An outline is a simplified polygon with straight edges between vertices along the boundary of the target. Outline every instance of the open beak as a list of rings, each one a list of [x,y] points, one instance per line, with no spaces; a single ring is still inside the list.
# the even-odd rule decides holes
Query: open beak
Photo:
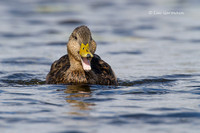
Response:
[[[87,43],[86,45],[82,43],[81,46],[79,54],[80,54],[81,58],[81,62],[84,70],[86,71],[90,71],[91,70],[90,59],[88,59],[93,57],[93,55],[90,51],[89,48],[89,44]]]

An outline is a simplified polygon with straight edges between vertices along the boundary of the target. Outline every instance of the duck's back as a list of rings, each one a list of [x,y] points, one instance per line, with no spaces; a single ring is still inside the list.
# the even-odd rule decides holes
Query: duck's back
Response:
[[[94,71],[98,78],[98,84],[103,85],[118,85],[118,83],[115,75],[114,72],[109,64],[102,60],[98,55],[94,54],[94,58],[93,56],[91,63],[92,71]]]
[[[91,61],[91,66],[92,70],[95,74],[96,77],[95,78],[97,79],[96,84],[105,85],[118,85],[117,80],[113,71],[109,65],[105,61],[101,60],[101,59],[98,55],[94,54],[94,56]],[[60,83],[64,84],[68,84],[67,80],[65,78],[64,80],[65,74],[65,72],[69,69],[70,65],[70,64],[69,60],[68,55],[64,55],[58,60],[54,62],[51,66],[50,72],[48,74],[46,78],[46,83],[49,84],[60,84]],[[91,72],[85,72],[85,74],[88,84],[93,84],[94,82],[94,77],[91,76]]]
[[[69,59],[68,56],[69,55],[65,55],[63,56],[58,60],[55,61],[51,66],[51,67],[50,71],[46,77],[46,83],[49,84],[58,84],[63,82],[64,80],[64,73],[69,69],[70,65]]]

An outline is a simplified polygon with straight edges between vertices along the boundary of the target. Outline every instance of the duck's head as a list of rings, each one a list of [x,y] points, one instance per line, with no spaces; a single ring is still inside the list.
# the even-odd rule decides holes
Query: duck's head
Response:
[[[91,33],[88,27],[86,26],[80,26],[76,28],[75,28],[71,35],[69,39],[69,41],[67,45],[67,49],[70,59],[71,60],[75,61],[73,62],[70,61],[71,64],[69,65],[74,65],[71,63],[80,62],[79,64],[82,64],[82,66],[85,71],[89,71],[91,70],[91,66],[90,64],[92,57],[93,59],[93,54],[95,53],[96,49],[96,43],[92,38]]]

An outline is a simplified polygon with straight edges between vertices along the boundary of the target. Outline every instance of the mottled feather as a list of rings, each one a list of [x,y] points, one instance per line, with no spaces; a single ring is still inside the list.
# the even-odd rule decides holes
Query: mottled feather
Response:
[[[118,85],[117,80],[113,71],[109,65],[105,61],[101,60],[101,59],[98,55],[94,54],[94,56],[91,61],[91,63],[92,71],[81,73],[81,75],[79,71],[71,73],[71,75],[65,75],[66,71],[69,69],[70,65],[69,59],[67,54],[63,56],[58,60],[56,61],[52,64],[50,72],[48,73],[46,82],[49,84],[76,84],[81,83],[86,84],[90,84],[109,85]],[[69,79],[75,78],[77,81],[78,82],[74,82]],[[86,81],[82,80],[85,79]]]

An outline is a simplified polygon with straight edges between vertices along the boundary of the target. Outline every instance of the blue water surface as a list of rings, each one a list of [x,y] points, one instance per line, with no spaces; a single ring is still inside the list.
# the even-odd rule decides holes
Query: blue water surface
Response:
[[[198,133],[200,129],[200,46],[200,33],[199,0],[193,0],[188,1],[180,0],[171,1],[167,0],[162,1],[156,0],[149,1],[131,0],[119,0],[115,1],[99,0],[95,1],[89,0],[80,1],[66,0],[27,0],[1,0],[0,3],[0,115],[0,133],[111,133]],[[91,29],[92,35],[98,46],[96,52],[104,60],[110,64],[118,77],[119,82],[119,86],[111,86],[89,85],[82,86],[78,85],[49,85],[45,84],[45,78],[50,69],[52,62],[58,59],[67,52],[66,47],[69,36],[75,27],[85,24]]]

